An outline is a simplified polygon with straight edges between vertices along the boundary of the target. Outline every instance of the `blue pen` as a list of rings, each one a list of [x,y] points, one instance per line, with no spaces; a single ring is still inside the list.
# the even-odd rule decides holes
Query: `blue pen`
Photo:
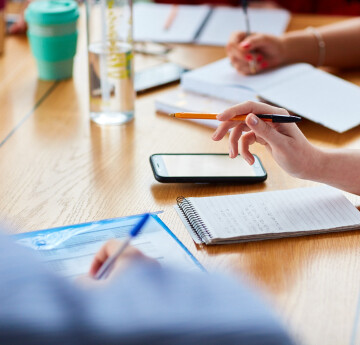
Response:
[[[130,232],[128,237],[124,242],[122,246],[115,252],[115,254],[108,258],[98,271],[95,276],[95,279],[98,280],[105,279],[108,275],[111,269],[111,268],[117,259],[125,250],[130,243],[132,239],[138,235],[145,224],[151,215],[147,212],[142,218],[135,226]]]

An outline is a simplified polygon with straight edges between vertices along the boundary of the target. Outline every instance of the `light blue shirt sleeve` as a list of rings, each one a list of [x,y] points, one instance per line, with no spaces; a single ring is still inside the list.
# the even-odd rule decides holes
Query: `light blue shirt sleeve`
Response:
[[[191,274],[170,270],[166,270],[154,265],[135,263],[122,274],[107,284],[94,288],[84,288],[55,275],[39,262],[32,252],[13,243],[8,237],[0,235],[0,344],[60,344],[64,345],[83,344],[202,344],[210,345],[215,344],[278,345],[293,344],[282,325],[265,303],[245,286],[225,276],[206,274]]]

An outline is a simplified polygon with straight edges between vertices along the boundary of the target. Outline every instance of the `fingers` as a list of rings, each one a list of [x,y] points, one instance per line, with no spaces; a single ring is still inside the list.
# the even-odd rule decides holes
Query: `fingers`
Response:
[[[270,39],[269,35],[259,34],[252,34],[244,39],[241,43],[240,45],[242,49],[250,51],[251,50],[260,50],[265,46],[267,45],[270,40]]]
[[[97,272],[100,268],[105,262],[108,258],[115,254],[121,245],[122,247],[122,242],[117,240],[110,240],[106,242],[96,254],[94,258],[89,272],[91,276],[95,276]],[[128,246],[121,256],[118,261],[130,261],[141,258],[145,257],[140,251],[133,247]]]
[[[238,125],[240,126],[236,126],[231,132],[229,138],[229,147],[230,155],[229,153],[230,158],[234,158],[238,156],[238,143],[241,136],[243,132],[244,125]]]
[[[229,57],[231,64],[236,70],[238,72],[241,74],[248,75],[253,74],[250,72],[252,72],[250,68],[250,64],[248,60],[240,59],[241,58],[231,57],[229,55]],[[252,60],[252,56],[250,54],[250,56]],[[255,66],[256,68],[256,65]]]
[[[251,130],[255,133],[255,135],[263,139],[268,143],[271,145],[280,145],[283,141],[283,135],[272,126],[269,124],[259,119],[256,115],[252,114],[249,114],[246,119],[246,123]]]
[[[218,121],[227,121],[237,115],[247,115],[251,113],[256,114],[266,113],[267,114],[275,114],[288,115],[288,112],[284,109],[257,102],[247,101],[234,106],[226,110],[222,113],[217,116]]]
[[[229,42],[226,47],[228,55],[232,65],[238,72],[246,75],[255,73],[261,69],[261,64],[258,63],[263,59],[262,55],[259,55],[249,49],[249,44],[247,41],[248,39],[245,32],[236,32],[231,35]]]
[[[229,129],[233,128],[234,127],[239,127],[238,131],[242,132],[243,131],[248,131],[249,129],[245,122],[231,121],[228,121],[221,123],[214,133],[212,137],[212,138],[214,141],[218,141],[220,140],[228,133]]]
[[[255,133],[258,138],[262,138],[273,145],[283,144],[284,140],[291,138],[297,140],[303,140],[304,136],[298,127],[295,123],[277,123],[265,122],[261,120],[254,114],[249,114],[247,117],[245,122],[250,129],[255,132]]]
[[[254,132],[251,131],[246,133],[241,137],[240,146],[240,153],[243,158],[251,165],[254,164],[255,160],[253,156],[250,152],[248,147],[256,142],[256,136]]]
[[[91,266],[90,271],[90,275],[94,276],[98,270],[112,253],[114,253],[116,250],[121,244],[121,242],[114,240],[110,240],[103,245],[100,250],[96,253]]]
[[[246,38],[246,34],[245,32],[241,32],[237,31],[239,32],[233,32],[230,37],[229,41],[226,47],[227,50],[233,48],[233,47],[237,47],[239,43],[240,43]]]
[[[284,63],[284,49],[282,41],[278,37],[264,34],[253,34],[247,37],[242,31],[241,33],[237,32],[232,37],[227,46],[227,52],[232,64],[237,70],[239,73],[248,74],[249,70],[246,66],[246,64],[251,64],[250,72],[253,74],[257,72],[260,72],[269,68],[275,67]]]

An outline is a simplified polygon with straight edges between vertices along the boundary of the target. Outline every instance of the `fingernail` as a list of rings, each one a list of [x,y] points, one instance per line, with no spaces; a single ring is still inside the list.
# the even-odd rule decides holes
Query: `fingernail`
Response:
[[[251,54],[247,54],[246,56],[245,54],[245,59],[248,61],[252,61],[253,60],[253,56]]]
[[[218,120],[222,120],[221,119],[223,115],[223,113],[218,114],[216,117]]]
[[[244,157],[244,158],[249,165],[250,165],[250,159],[248,157]]]
[[[216,139],[217,135],[217,132],[214,132],[212,136],[212,139]]]
[[[263,60],[263,56],[262,55],[258,55],[256,59],[258,61],[256,62],[261,62]]]
[[[261,63],[261,68],[265,69],[266,68],[268,67],[268,63],[265,61]]]
[[[258,123],[258,118],[254,115],[252,115],[249,120],[250,124],[254,126],[256,126]]]
[[[243,48],[249,48],[250,47],[250,43],[248,41],[244,41],[239,45]]]

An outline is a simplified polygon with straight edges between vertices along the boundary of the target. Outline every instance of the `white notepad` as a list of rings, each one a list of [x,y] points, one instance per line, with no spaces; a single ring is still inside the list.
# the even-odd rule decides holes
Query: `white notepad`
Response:
[[[188,43],[193,42],[205,20],[211,11],[211,7],[206,5],[201,5],[197,6],[191,5],[182,5],[178,6],[178,12],[172,24],[168,30],[164,29],[164,26],[171,11],[173,5],[168,4],[136,3],[134,6],[134,31],[133,33],[135,41],[165,42],[172,43]]]
[[[232,33],[236,31],[241,31],[246,32],[245,17],[242,8],[220,7],[216,7],[206,23],[197,40],[197,44],[222,46],[226,45]],[[288,11],[281,9],[265,9],[249,8],[248,12],[251,30],[252,32],[265,33],[273,35],[281,35],[287,28],[290,18],[290,14]]]
[[[172,10],[173,5],[165,4],[143,3],[137,3],[133,5],[134,15],[134,41],[144,41],[168,43],[192,43],[208,45],[226,46],[232,32],[238,30],[245,31],[245,17],[241,8],[227,7],[213,7],[205,5],[178,5],[176,16],[169,29],[164,29],[165,24]],[[251,31],[279,35],[284,32],[288,24],[290,17],[289,11],[278,9],[250,9],[248,10],[250,19]]]
[[[223,59],[216,62],[183,74],[181,80],[181,85],[185,90],[223,98],[229,100],[235,100],[236,95],[240,96],[244,89],[251,90],[264,99],[268,101],[340,133],[344,132],[360,124],[360,88],[351,83],[304,63],[290,65],[251,76],[245,76],[238,73],[230,64],[229,59]]]
[[[196,243],[215,244],[221,244],[281,238],[360,229],[360,213],[340,191],[334,188],[325,186],[303,188],[280,191],[224,196],[195,198],[178,198],[178,204],[176,208],[188,231]]]

